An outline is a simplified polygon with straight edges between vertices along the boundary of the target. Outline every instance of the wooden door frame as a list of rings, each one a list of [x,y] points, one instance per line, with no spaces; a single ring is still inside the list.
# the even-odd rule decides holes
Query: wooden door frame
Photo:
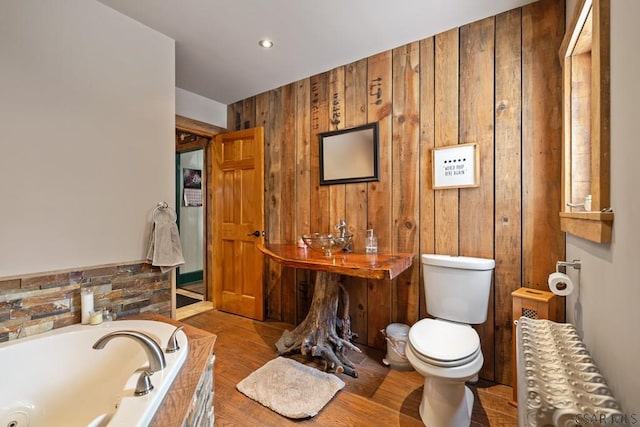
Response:
[[[203,198],[204,220],[204,241],[203,279],[205,282],[205,291],[204,300],[213,302],[215,309],[214,293],[212,287],[213,282],[212,278],[213,242],[213,196],[209,190],[209,181],[213,175],[214,164],[213,159],[212,146],[215,135],[226,132],[226,129],[178,115],[176,115],[175,127],[176,131],[176,142],[175,150],[177,154],[199,149],[203,149],[204,164],[205,171],[202,190],[205,197]],[[197,141],[180,141],[178,134],[179,131],[185,132],[208,139],[208,142],[199,138]]]

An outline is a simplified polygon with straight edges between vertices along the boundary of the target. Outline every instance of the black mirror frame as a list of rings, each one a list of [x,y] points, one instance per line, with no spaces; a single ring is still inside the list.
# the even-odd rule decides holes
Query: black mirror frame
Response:
[[[359,126],[346,129],[342,129],[334,131],[325,132],[318,134],[319,142],[319,155],[320,185],[327,185],[366,182],[379,181],[379,153],[378,130],[378,123],[374,122]],[[365,131],[371,129],[371,144],[373,168],[373,174],[364,176],[346,176],[345,178],[333,179],[326,178],[324,157],[325,147],[330,141],[332,137],[343,135],[350,133]]]

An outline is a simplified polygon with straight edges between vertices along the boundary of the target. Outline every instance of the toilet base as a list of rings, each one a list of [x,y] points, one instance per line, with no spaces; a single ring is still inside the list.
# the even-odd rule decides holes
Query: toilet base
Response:
[[[452,427],[466,427],[470,425],[472,412],[474,401],[474,396],[471,390],[460,381],[451,381],[432,378],[425,378],[423,395],[419,410],[421,418],[425,426]]]

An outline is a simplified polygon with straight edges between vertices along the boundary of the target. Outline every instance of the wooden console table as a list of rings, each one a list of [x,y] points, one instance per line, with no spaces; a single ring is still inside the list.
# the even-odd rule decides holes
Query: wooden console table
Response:
[[[267,244],[258,246],[259,250],[274,260],[285,266],[313,270],[317,271],[314,293],[308,315],[293,331],[285,331],[276,344],[279,355],[299,353],[323,358],[329,369],[352,376],[357,377],[354,365],[346,356],[346,350],[351,349],[360,353],[360,349],[350,342],[351,333],[348,318],[339,319],[337,313],[339,299],[341,294],[348,299],[347,293],[340,281],[340,276],[345,275],[371,279],[393,279],[412,265],[413,254],[407,253],[387,254],[383,253],[373,254],[337,252],[328,257],[309,248],[299,248],[293,244]],[[340,335],[338,335],[337,326],[341,320],[342,326]]]

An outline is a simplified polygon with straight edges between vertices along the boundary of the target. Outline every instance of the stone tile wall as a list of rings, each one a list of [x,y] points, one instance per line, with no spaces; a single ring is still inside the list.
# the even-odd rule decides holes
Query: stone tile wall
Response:
[[[182,427],[213,427],[215,421],[214,404],[213,400],[214,396],[214,372],[215,355],[212,355],[205,371],[203,372],[194,395],[191,402],[190,409],[183,423]]]
[[[28,336],[81,322],[80,288],[91,288],[94,293],[94,309],[110,308],[120,317],[146,312],[152,312],[171,317],[171,273],[161,273],[159,269],[144,263],[136,263],[83,268],[70,271],[26,275],[22,277],[0,278],[0,342]]]

